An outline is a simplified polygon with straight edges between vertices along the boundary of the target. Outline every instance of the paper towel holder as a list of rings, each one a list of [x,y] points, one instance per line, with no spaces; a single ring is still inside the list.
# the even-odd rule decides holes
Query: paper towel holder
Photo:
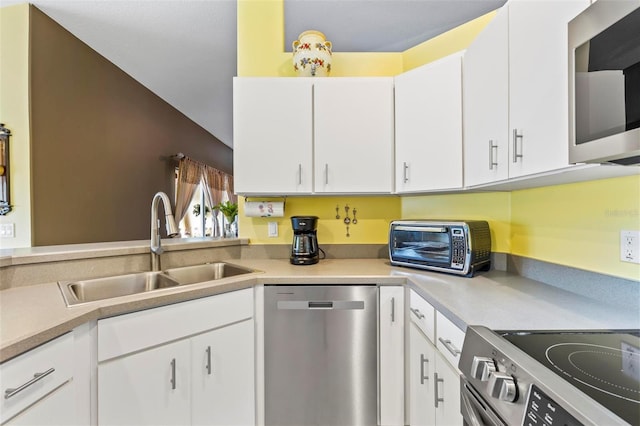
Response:
[[[249,202],[249,196],[245,196],[244,199],[245,203],[245,207],[252,203],[259,203],[260,213],[253,212],[253,214],[249,214],[246,207],[244,211],[244,215],[248,217],[284,217],[284,214],[286,206],[286,197],[264,197],[267,198],[279,198],[282,200],[265,200],[264,198],[260,198]],[[274,204],[278,204],[282,202],[281,214],[279,214],[272,209]],[[280,210],[279,208],[276,210]]]

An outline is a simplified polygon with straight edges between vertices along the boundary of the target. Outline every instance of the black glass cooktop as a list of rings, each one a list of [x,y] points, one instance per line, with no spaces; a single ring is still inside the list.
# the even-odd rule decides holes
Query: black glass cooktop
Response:
[[[518,332],[499,332],[502,336],[567,381],[632,425],[640,425],[640,330],[617,330],[615,331],[552,331]]]

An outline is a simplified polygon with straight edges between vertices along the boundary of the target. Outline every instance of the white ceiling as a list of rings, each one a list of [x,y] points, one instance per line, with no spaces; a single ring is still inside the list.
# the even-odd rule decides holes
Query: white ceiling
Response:
[[[232,77],[236,75],[236,0],[32,0],[33,4],[88,45],[226,144],[232,148]],[[337,52],[395,52],[404,50],[503,5],[506,0],[284,0],[285,28],[285,51],[291,51],[291,44],[303,30],[314,29],[324,32]],[[24,2],[20,0],[0,0],[2,6]]]

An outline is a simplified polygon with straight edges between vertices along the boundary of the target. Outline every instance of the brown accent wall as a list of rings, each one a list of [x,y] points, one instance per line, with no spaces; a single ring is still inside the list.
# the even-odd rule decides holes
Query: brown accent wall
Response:
[[[173,169],[177,164],[168,157],[179,152],[228,173],[232,173],[232,150],[220,141],[93,50],[35,7],[30,6],[30,82],[32,205],[33,246],[146,239],[150,236],[150,206],[153,195],[161,190],[174,199]]]

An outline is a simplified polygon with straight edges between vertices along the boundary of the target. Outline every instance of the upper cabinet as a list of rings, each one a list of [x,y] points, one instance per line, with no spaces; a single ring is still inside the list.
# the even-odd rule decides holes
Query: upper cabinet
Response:
[[[366,78],[235,78],[234,83],[234,185],[238,194],[274,194],[278,195],[322,193],[390,193],[393,188],[393,78]]]
[[[236,193],[245,194],[257,193],[268,194],[309,194],[313,191],[312,181],[313,177],[312,154],[313,128],[312,100],[313,88],[311,79],[259,78],[234,78],[234,185]]]
[[[567,22],[589,5],[589,0],[535,1],[512,0],[502,9],[466,51],[463,69],[465,154],[465,187],[569,167],[568,154],[568,79]]]
[[[395,187],[396,193],[405,193],[449,189],[460,189],[463,185],[462,145],[462,52],[452,55],[399,75],[395,79],[395,142],[396,146]]]
[[[319,79],[314,83],[314,143],[315,193],[392,193],[394,139],[393,96],[393,78],[377,77],[355,78],[345,78]]]

